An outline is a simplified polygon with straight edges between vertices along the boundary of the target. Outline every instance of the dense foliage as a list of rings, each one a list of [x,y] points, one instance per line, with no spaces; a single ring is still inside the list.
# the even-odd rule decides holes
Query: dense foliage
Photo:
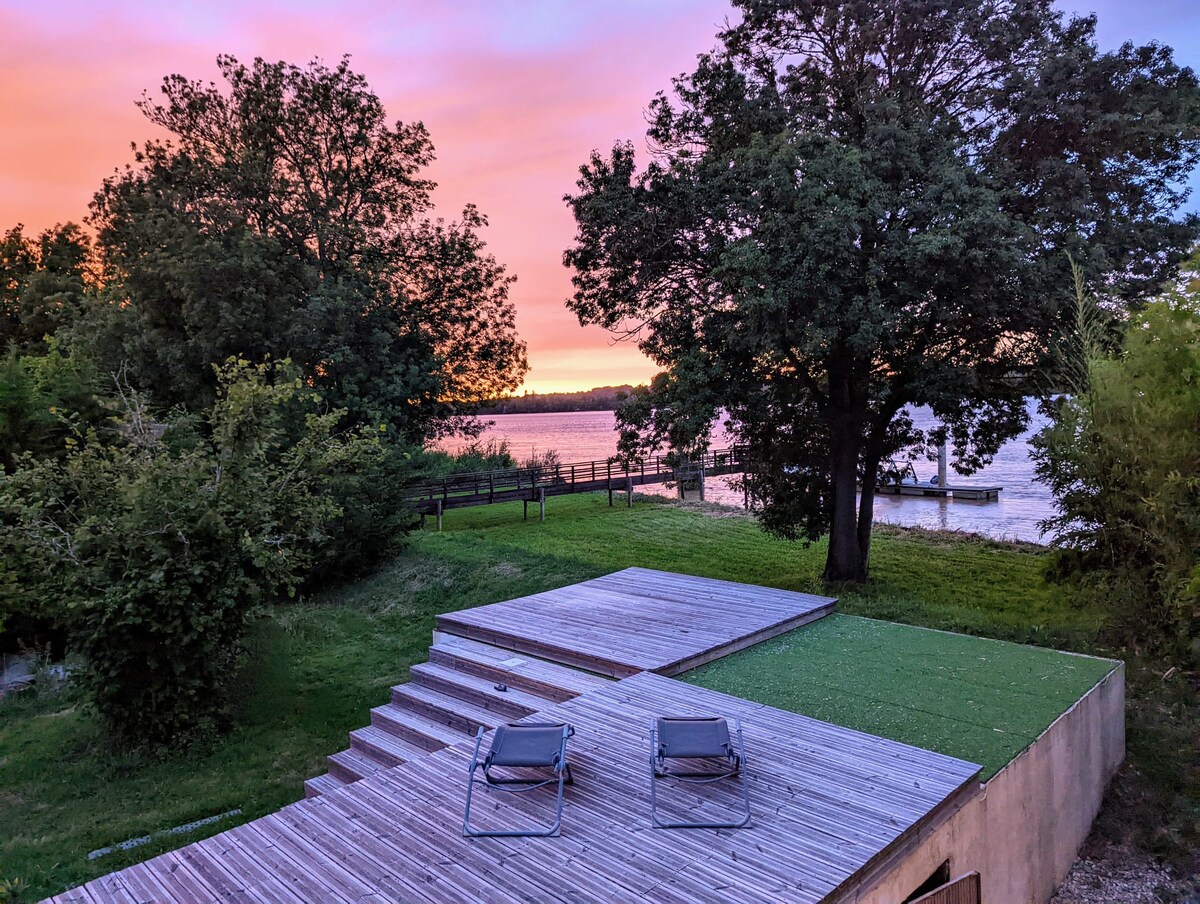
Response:
[[[616,386],[605,386],[581,391],[540,393],[527,391],[524,395],[499,398],[486,403],[480,414],[508,414],[580,411],[616,411],[624,397],[635,389],[630,384]]]
[[[1042,361],[1063,317],[1061,290],[1067,248],[1122,301],[1141,298],[1158,286],[1200,231],[1196,217],[1174,218],[1185,195],[1181,183],[1200,154],[1200,94],[1196,78],[1161,45],[1098,51],[1094,18],[1065,19],[1048,0],[890,0],[886,2],[739,0],[742,22],[720,34],[720,46],[651,105],[651,162],[639,171],[631,144],[591,156],[569,201],[579,232],[564,261],[575,270],[571,307],[582,320],[633,338],[666,372],[623,411],[625,450],[670,439],[687,452],[704,445],[709,426],[723,408],[734,440],[749,446],[759,465],[750,479],[764,525],[779,535],[810,540],[830,531],[826,578],[861,580],[867,577],[875,487],[889,457],[903,447],[951,440],[958,471],[976,470],[1026,423],[1023,377]],[[926,436],[903,413],[909,405],[930,405],[944,426]]]
[[[26,352],[43,350],[46,338],[75,323],[84,305],[92,263],[92,246],[78,225],[68,223],[45,230],[35,239],[26,237],[20,224],[0,236],[0,350],[7,351],[14,348]]]
[[[22,455],[29,454],[39,458],[64,456],[77,436],[89,429],[102,429],[111,413],[103,400],[106,390],[94,364],[80,353],[72,354],[64,351],[55,340],[51,340],[46,354],[19,355],[13,350],[0,360],[0,472],[11,472]]]
[[[1054,490],[1059,513],[1044,526],[1053,532],[1060,551],[1055,571],[1060,575],[1076,577],[1109,612],[1120,641],[1200,660],[1200,291],[1175,292],[1146,305],[1128,324],[1119,354],[1107,355],[1098,335],[1097,313],[1079,287],[1080,325],[1072,392],[1052,405],[1053,421],[1033,442],[1038,477]]]
[[[486,250],[479,234],[487,220],[470,205],[454,223],[430,219],[432,183],[420,175],[435,157],[429,134],[421,122],[389,124],[379,99],[345,59],[332,69],[316,61],[305,67],[257,60],[249,66],[221,56],[222,87],[172,75],[163,81],[161,103],[147,98],[139,105],[150,121],[170,133],[171,141],[151,140],[136,152],[134,164],[106,181],[91,207],[105,268],[106,302],[91,313],[94,339],[102,363],[127,362],[134,385],[152,389],[159,402],[201,409],[212,401],[216,387],[210,366],[236,354],[256,362],[291,358],[329,401],[359,423],[381,424],[413,443],[462,428],[474,404],[516,387],[526,371],[524,344],[517,339],[508,291],[512,278]]]
[[[314,568],[335,565],[338,549],[360,555],[353,532],[364,520],[369,532],[379,532],[380,520],[372,509],[348,513],[338,501],[375,494],[378,506],[394,502],[375,480],[388,466],[388,444],[379,432],[336,433],[343,411],[327,409],[293,370],[237,361],[218,371],[217,399],[205,417],[182,416],[166,425],[154,422],[136,394],[121,395],[120,442],[79,441],[65,457],[28,461],[0,483],[0,543],[20,571],[20,581],[0,586],[12,608],[39,599],[68,630],[86,665],[81,677],[108,729],[119,738],[155,745],[175,744],[222,727],[228,702],[226,692],[247,622],[261,605],[296,589]]]

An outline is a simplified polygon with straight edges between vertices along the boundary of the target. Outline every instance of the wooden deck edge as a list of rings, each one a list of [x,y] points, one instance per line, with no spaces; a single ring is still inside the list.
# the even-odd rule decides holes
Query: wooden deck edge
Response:
[[[888,846],[873,857],[825,898],[821,904],[850,904],[875,882],[890,871],[898,862],[902,861],[954,816],[970,801],[984,792],[984,785],[977,774],[965,782],[922,819],[917,821]]]
[[[628,677],[643,671],[641,668],[585,655],[557,645],[542,643],[499,631],[479,627],[468,623],[455,621],[447,615],[439,615],[437,619],[435,631],[477,641],[570,667],[618,679]]]
[[[820,619],[836,610],[836,598],[827,604],[735,640],[721,646],[712,648],[687,658],[674,662],[653,671],[665,677],[673,677],[720,659]]]

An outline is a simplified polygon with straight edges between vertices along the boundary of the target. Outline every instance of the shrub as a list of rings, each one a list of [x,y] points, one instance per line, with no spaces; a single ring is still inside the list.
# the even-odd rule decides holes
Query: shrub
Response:
[[[1058,575],[1074,577],[1107,605],[1119,640],[1141,647],[1200,658],[1200,368],[1200,293],[1175,292],[1148,305],[1128,323],[1119,355],[1105,355],[1079,287],[1081,345],[1072,394],[1052,405],[1053,420],[1033,442],[1037,476],[1054,490],[1059,514],[1043,525],[1056,533]]]
[[[311,548],[312,564],[305,582],[306,590],[359,577],[373,568],[398,549],[404,537],[417,523],[417,517],[408,505],[405,491],[420,475],[420,468],[411,450],[395,437],[381,432],[377,435],[363,432],[354,442],[328,445],[317,471],[318,484],[334,502],[339,514],[325,526],[322,538]]]
[[[102,428],[113,414],[101,400],[101,378],[89,359],[76,354],[65,354],[52,338],[44,355],[18,355],[11,350],[0,362],[0,470],[11,471],[22,454],[29,453],[37,457],[65,457],[71,445],[80,440],[88,431]]]
[[[0,485],[0,547],[15,552],[20,586],[41,597],[60,599],[62,616],[87,664],[80,676],[107,727],[119,739],[156,746],[176,745],[226,727],[228,685],[245,627],[260,606],[296,589],[316,565],[337,558],[326,550],[330,527],[346,516],[337,500],[355,495],[345,484],[377,474],[385,446],[375,433],[335,434],[342,411],[322,411],[319,399],[288,368],[237,361],[219,370],[219,398],[203,419],[178,417],[165,428],[151,420],[141,399],[123,394],[121,442],[80,444],[61,461],[29,459]]]
[[[0,877],[0,904],[20,904],[23,898],[24,893],[28,888],[28,883],[19,878],[10,878],[8,879]]]
[[[451,471],[482,471],[506,469],[515,467],[516,463],[507,440],[491,438],[485,441],[477,439],[469,443],[450,459]]]

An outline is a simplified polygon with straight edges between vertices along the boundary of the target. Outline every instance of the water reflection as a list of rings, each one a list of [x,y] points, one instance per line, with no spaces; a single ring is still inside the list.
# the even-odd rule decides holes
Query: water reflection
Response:
[[[1003,487],[999,502],[958,501],[921,497],[876,496],[875,521],[945,530],[970,531],[998,538],[1045,542],[1037,523],[1053,514],[1051,496],[1046,488],[1035,481],[1027,442],[1045,424],[1033,400],[1028,401],[1032,424],[1026,433],[1002,447],[992,464],[976,475],[965,476],[950,469],[949,483]],[[518,461],[548,450],[556,450],[565,463],[607,458],[616,452],[615,415],[611,412],[570,412],[558,413],[500,415],[489,418],[494,424],[483,434],[483,439],[505,439]],[[714,478],[706,486],[707,500],[741,507],[743,494],[729,485],[729,478]],[[920,460],[913,462],[922,484],[936,473],[936,463]],[[927,408],[911,412],[917,427],[933,427],[934,420]],[[668,494],[674,491],[646,486],[643,491]],[[721,434],[713,439],[718,447],[728,442]]]

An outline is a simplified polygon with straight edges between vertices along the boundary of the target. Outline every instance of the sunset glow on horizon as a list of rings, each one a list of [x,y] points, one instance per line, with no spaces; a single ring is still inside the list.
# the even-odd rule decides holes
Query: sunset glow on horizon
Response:
[[[656,369],[630,342],[616,343],[600,328],[582,328],[564,304],[572,288],[561,258],[575,231],[564,201],[589,153],[629,138],[642,151],[647,103],[715,43],[715,34],[732,11],[728,0],[612,0],[603,4],[536,0],[429,4],[413,2],[289,3],[184,2],[170,8],[134,2],[21,4],[0,0],[0,231],[22,222],[31,233],[62,221],[83,222],[91,196],[106,176],[132,160],[131,145],[156,135],[134,104],[146,92],[154,96],[163,77],[173,72],[204,81],[217,79],[217,54],[303,63],[317,57],[333,64],[346,53],[384,103],[391,119],[426,123],[439,156],[431,171],[439,215],[454,219],[465,203],[475,203],[491,222],[484,234],[490,251],[519,279],[511,292],[532,368],[522,389],[542,392],[646,381]],[[1200,4],[1171,0],[1132,4],[1118,0],[1073,0],[1062,7],[1076,12],[1098,11],[1102,47],[1159,39],[1174,46],[1181,64],[1200,66]]]

